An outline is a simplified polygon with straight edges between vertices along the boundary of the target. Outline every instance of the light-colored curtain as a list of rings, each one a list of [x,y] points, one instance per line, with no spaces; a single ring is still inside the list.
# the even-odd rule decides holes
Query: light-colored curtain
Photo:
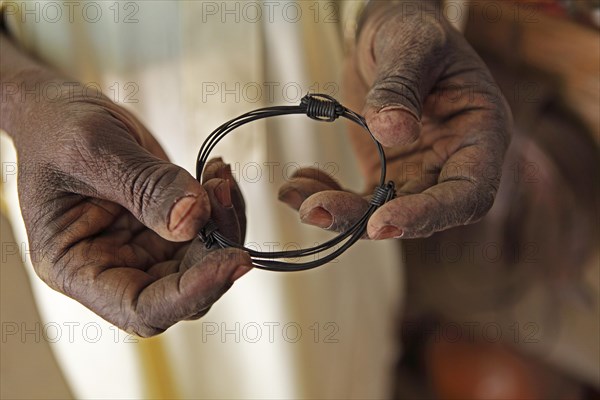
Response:
[[[360,243],[334,263],[314,271],[289,275],[254,271],[239,281],[201,321],[180,323],[153,341],[134,339],[118,331],[75,302],[47,288],[36,276],[32,277],[37,302],[44,320],[65,327],[76,324],[74,341],[61,340],[51,345],[77,398],[183,397],[188,398],[386,398],[390,387],[391,369],[396,357],[395,318],[401,303],[401,260],[395,243]],[[100,7],[102,17],[92,24],[76,12],[74,21],[18,21],[18,15],[10,15],[10,25],[23,47],[52,66],[87,84],[98,84],[106,95],[134,112],[157,137],[173,161],[193,172],[196,152],[206,135],[225,120],[262,105],[296,103],[309,89],[339,96],[342,49],[339,16],[334,2],[255,2],[264,14],[257,21],[245,2],[142,1],[125,3],[81,2],[81,6]],[[250,125],[234,134],[215,150],[231,163],[248,201],[248,241],[264,250],[312,244],[330,235],[299,224],[297,214],[276,201],[277,188],[300,164],[324,166],[349,188],[360,189],[357,169],[341,123],[330,126],[292,117]],[[14,177],[9,177],[6,187],[10,212],[18,240],[26,242],[16,200]],[[4,137],[2,161],[12,162],[15,156]],[[101,335],[99,339],[87,337],[97,330]],[[256,341],[256,327],[260,327],[261,339]],[[138,22],[124,23],[126,15]],[[121,10],[116,20],[114,8]]]

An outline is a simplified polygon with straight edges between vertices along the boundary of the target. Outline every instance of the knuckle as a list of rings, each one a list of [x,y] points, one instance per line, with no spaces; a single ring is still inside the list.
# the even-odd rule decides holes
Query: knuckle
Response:
[[[422,112],[422,91],[420,82],[418,77],[405,74],[400,74],[396,72],[380,76],[374,83],[368,94],[368,104],[376,108],[381,108],[392,105],[400,105],[405,107],[415,115],[420,116]]]
[[[119,169],[123,173],[119,178],[121,188],[134,208],[134,212],[143,217],[147,209],[160,206],[174,186],[173,184],[178,178],[181,172],[174,168],[171,168],[166,162],[149,159],[145,154],[138,157],[133,157],[127,160],[127,165]]]
[[[247,253],[241,250],[237,249],[226,249],[226,263],[231,266],[236,266],[240,265],[245,264],[247,265],[251,263],[251,259]]]
[[[203,261],[203,263],[216,266],[210,269],[210,273],[206,278],[216,285],[225,278],[223,272],[235,266],[248,262],[248,255],[244,252],[240,250],[232,248],[225,249],[219,249],[208,253]]]

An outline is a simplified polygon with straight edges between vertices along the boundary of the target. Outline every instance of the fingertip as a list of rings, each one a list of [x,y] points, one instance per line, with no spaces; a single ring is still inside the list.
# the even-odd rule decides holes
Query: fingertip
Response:
[[[232,208],[231,190],[230,181],[228,180],[222,180],[214,189],[214,194],[217,200],[223,208]]]
[[[331,191],[331,187],[321,181],[313,179],[312,177],[295,177],[281,186],[278,193],[278,199],[298,211],[304,201],[316,193],[327,191]]]
[[[173,241],[186,241],[191,239],[197,234],[200,229],[207,221],[210,214],[210,205],[208,197],[204,189],[200,186],[195,193],[190,193],[176,199],[173,203],[169,212],[167,222],[168,233],[166,238]]]
[[[405,107],[399,106],[389,106],[379,109],[372,107],[367,107],[364,113],[369,128],[375,137],[383,146],[390,147],[404,145],[412,143],[418,139],[421,129],[421,122],[414,114]]]
[[[400,238],[410,239],[414,238],[427,237],[440,230],[445,226],[445,217],[440,218],[440,211],[444,215],[452,213],[449,209],[443,209],[438,202],[430,196],[421,194],[414,194],[399,197],[392,200],[380,207],[371,217],[368,223],[367,230],[369,236],[375,239],[396,238]],[[393,228],[398,229],[395,232]]]
[[[179,227],[193,210],[197,202],[197,197],[194,195],[186,195],[186,196],[176,199],[170,211],[168,219],[168,229],[172,232],[178,229]]]
[[[317,206],[313,208],[306,210],[300,214],[300,218],[302,223],[313,225],[324,229],[328,229],[333,225],[334,221],[333,215],[323,207]]]
[[[301,195],[299,191],[295,188],[291,186],[282,186],[279,190],[278,196],[278,200],[283,202],[292,208],[298,210],[305,199],[305,196]]]
[[[185,272],[185,280],[186,284],[195,285],[196,289],[203,288],[204,291],[209,287],[219,288],[223,286],[231,283],[246,273],[252,268],[252,260],[247,252],[236,248],[226,248],[206,252],[199,258],[195,262],[193,266]]]
[[[234,184],[236,183],[236,180],[233,175],[232,169],[230,164],[223,164],[221,168],[218,169],[216,173],[216,177],[219,178],[227,180]]]
[[[252,260],[249,254],[241,249],[232,248],[218,250],[209,254],[214,258],[211,262],[217,265],[218,269],[217,273],[220,277],[216,279],[226,282],[230,284],[237,280],[248,272],[253,268]]]
[[[233,282],[237,280],[254,268],[250,265],[241,265],[235,270],[234,271],[230,278],[231,282]]]
[[[241,230],[240,221],[233,203],[233,199],[231,189],[231,184],[229,180],[218,178],[213,178],[202,185],[207,191],[211,206],[211,219],[217,225],[220,232],[228,238],[236,242],[241,242],[243,236]]]
[[[202,172],[202,182],[204,183],[211,179],[218,177],[217,175],[226,165],[221,157],[214,157],[207,161]]]
[[[402,238],[404,235],[404,230],[393,225],[385,225],[383,226],[368,226],[367,231],[368,236],[373,240],[380,240],[393,238],[397,239],[398,238]]]
[[[367,235],[373,240],[381,240],[391,238],[395,238],[406,237],[408,227],[406,225],[406,221],[405,217],[407,212],[411,212],[407,208],[400,206],[403,199],[401,196],[385,204],[376,210],[368,221],[367,228]]]
[[[362,197],[350,192],[329,190],[320,192],[311,196],[303,202],[299,210],[300,217],[302,222],[306,223],[330,230],[344,230],[360,218],[365,212],[369,205],[368,201]]]

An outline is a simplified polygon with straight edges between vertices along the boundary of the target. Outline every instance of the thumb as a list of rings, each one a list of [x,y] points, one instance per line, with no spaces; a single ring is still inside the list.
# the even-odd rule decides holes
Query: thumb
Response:
[[[389,147],[411,143],[417,139],[421,130],[421,119],[424,101],[434,85],[442,69],[441,55],[446,40],[442,22],[423,16],[397,15],[387,13],[382,15],[371,17],[361,33],[358,43],[359,68],[365,80],[370,87],[363,112],[369,126],[377,140]]]
[[[119,204],[130,211],[138,220],[167,240],[176,241],[186,241],[192,239],[206,222],[210,214],[210,203],[206,192],[199,182],[185,170],[167,161],[158,158],[139,145],[130,135],[106,132],[102,151],[94,150],[88,154],[95,154],[91,159],[85,160],[87,167],[80,177],[84,184],[84,195],[102,198]],[[96,150],[99,146],[93,145]]]

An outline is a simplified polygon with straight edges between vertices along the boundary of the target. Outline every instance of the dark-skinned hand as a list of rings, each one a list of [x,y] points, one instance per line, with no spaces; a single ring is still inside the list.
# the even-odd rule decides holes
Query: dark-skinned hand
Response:
[[[397,4],[380,2],[368,15],[360,31],[355,45],[346,60],[344,77],[345,105],[362,113],[376,138],[384,145],[388,163],[388,178],[395,181],[398,197],[379,208],[368,222],[368,236],[373,239],[427,237],[434,233],[451,227],[473,223],[485,215],[493,203],[499,184],[503,159],[508,142],[511,119],[510,111],[485,65],[459,32],[455,30],[444,20],[437,19],[427,13],[409,13]],[[361,216],[368,206],[368,198],[345,190],[325,173],[309,168],[300,171],[280,188],[280,199],[299,211],[302,222],[333,230],[344,230]],[[376,151],[367,133],[357,126],[349,126],[350,134],[370,194],[378,181],[380,165]]]
[[[205,170],[203,186],[186,171],[168,161],[165,153],[145,127],[128,112],[102,96],[86,96],[75,91],[57,101],[45,101],[24,104],[11,124],[18,153],[18,182],[20,203],[29,238],[34,271],[52,288],[71,297],[116,326],[141,336],[150,336],[160,333],[179,321],[200,318],[237,279],[250,269],[251,261],[246,253],[235,249],[209,250],[197,239],[191,241],[211,215],[225,235],[242,242],[245,230],[244,203],[229,167],[219,159],[213,160]]]

